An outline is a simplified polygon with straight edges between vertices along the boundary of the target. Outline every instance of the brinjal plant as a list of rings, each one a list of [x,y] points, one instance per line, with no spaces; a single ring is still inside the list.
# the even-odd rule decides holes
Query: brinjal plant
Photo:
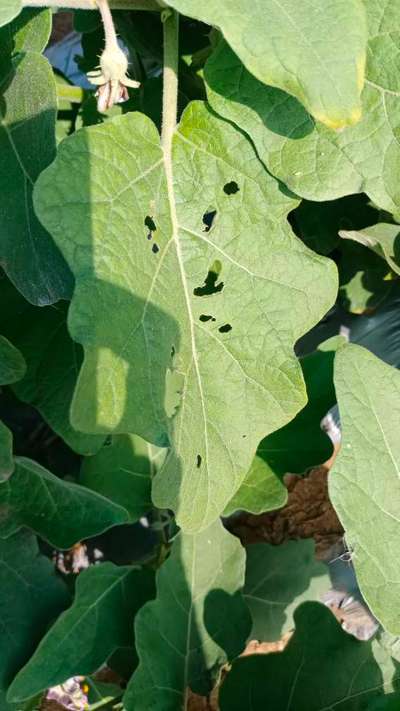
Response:
[[[196,711],[374,711],[400,708],[400,139],[400,4],[393,0],[258,0],[0,0],[0,693],[0,711]]]

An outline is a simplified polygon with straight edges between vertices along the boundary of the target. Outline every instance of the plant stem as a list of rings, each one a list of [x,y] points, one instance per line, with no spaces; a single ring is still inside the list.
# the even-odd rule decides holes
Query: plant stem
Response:
[[[22,7],[55,7],[61,9],[71,9],[98,10],[96,0],[22,0]],[[141,10],[158,11],[162,10],[165,6],[162,0],[110,0],[109,5],[111,9],[130,10]]]
[[[161,143],[164,150],[166,166],[171,164],[171,158],[172,140],[177,120],[178,75],[178,64],[179,60],[178,45],[179,15],[173,10],[169,8],[163,12],[164,65],[163,74],[163,97]]]
[[[112,15],[110,9],[108,0],[96,0],[97,7],[100,13],[103,25],[105,38],[105,49],[118,44],[113,20]]]

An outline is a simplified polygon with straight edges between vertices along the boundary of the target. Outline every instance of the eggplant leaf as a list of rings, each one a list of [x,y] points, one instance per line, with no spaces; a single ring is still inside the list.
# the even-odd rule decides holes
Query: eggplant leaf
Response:
[[[162,152],[155,126],[142,114],[130,114],[81,131],[64,141],[52,166],[41,174],[35,190],[35,204],[39,217],[53,235],[78,280],[68,319],[72,337],[84,345],[85,357],[72,404],[72,424],[77,430],[95,433],[134,433],[159,446],[171,445],[169,456],[152,484],[155,505],[175,511],[179,525],[190,533],[204,528],[217,518],[242,482],[261,437],[287,423],[306,402],[300,366],[293,354],[293,345],[327,310],[336,297],[336,274],[334,264],[311,252],[292,234],[285,217],[297,201],[287,196],[258,160],[250,143],[235,128],[213,116],[202,102],[190,104],[174,137],[173,167]],[[174,183],[164,172],[163,157],[168,176],[174,167]]]

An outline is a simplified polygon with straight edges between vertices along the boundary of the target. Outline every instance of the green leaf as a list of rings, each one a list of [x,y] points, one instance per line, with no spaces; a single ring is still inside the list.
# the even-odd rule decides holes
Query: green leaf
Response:
[[[0,27],[10,22],[21,10],[21,0],[2,0],[0,8]]]
[[[394,693],[392,694],[388,694],[384,696],[377,699],[372,700],[370,704],[368,704],[367,711],[398,711],[399,705],[399,693]]]
[[[400,373],[360,346],[348,345],[338,351],[335,364],[335,384],[341,419],[343,440],[340,452],[330,473],[329,484],[330,498],[345,530],[346,540],[351,552],[357,578],[362,594],[373,614],[390,633],[399,634],[398,598],[400,587],[400,574],[397,562],[397,549],[400,538],[399,506],[400,502],[399,468],[400,464],[400,443],[398,435],[400,382]]]
[[[153,499],[158,507],[175,510],[179,525],[192,533],[216,519],[242,482],[261,437],[288,422],[305,403],[305,393],[299,365],[293,355],[293,345],[328,309],[337,295],[335,265],[308,251],[290,230],[284,216],[296,204],[265,171],[247,140],[231,126],[211,114],[203,103],[193,102],[186,111],[174,139],[174,186],[166,180],[158,134],[149,120],[141,114],[130,114],[78,132],[62,143],[55,163],[38,178],[35,201],[38,214],[55,239],[76,276],[77,283],[69,317],[71,336],[85,347],[85,357],[72,404],[72,425],[83,432],[132,432],[161,447],[171,443],[171,452],[153,484]],[[205,221],[214,210],[217,214],[209,231]]]
[[[282,481],[282,479],[269,465],[262,457],[256,454],[249,470],[240,487],[226,507],[224,513],[227,517],[236,511],[243,510],[257,514],[281,508],[287,501],[288,496],[286,487]]]
[[[400,230],[400,225],[385,223],[379,223],[358,231],[352,231],[342,230],[339,235],[345,239],[353,240],[367,247],[387,261],[391,269],[398,274],[400,274],[400,257],[399,248],[400,242],[399,238]]]
[[[0,81],[0,159],[1,229],[0,262],[10,278],[26,299],[39,306],[69,297],[72,285],[70,273],[52,239],[39,223],[33,210],[32,199],[33,186],[39,174],[54,159],[55,147],[56,92],[52,70],[46,59],[35,53],[15,56],[10,70]]]
[[[317,351],[304,357],[300,361],[307,389],[308,401],[306,405],[290,423],[266,437],[258,446],[257,453],[243,483],[224,511],[226,516],[237,510],[245,510],[256,514],[276,509],[284,506],[287,500],[287,489],[282,480],[285,473],[302,473],[309,468],[325,462],[332,455],[332,443],[320,426],[321,419],[336,402],[336,397],[333,382],[333,362],[336,349],[344,340],[340,337],[333,337],[318,346]]]
[[[108,710],[110,707],[110,703],[121,697],[123,692],[121,687],[116,684],[112,683],[99,682],[95,677],[86,677],[85,681],[89,687],[88,695],[89,705],[88,711],[94,711],[104,706]]]
[[[68,549],[81,540],[101,533],[112,526],[127,523],[129,519],[126,510],[96,493],[76,484],[64,481],[29,459],[18,457],[15,460],[15,470],[7,482],[0,484],[0,537],[5,538],[22,527],[29,528],[56,547],[63,549]],[[26,492],[30,492],[28,498]]]
[[[104,563],[83,571],[77,579],[74,603],[70,608],[60,616],[43,639],[31,659],[15,678],[9,690],[8,700],[15,703],[28,698],[45,689],[63,682],[75,675],[89,675],[98,669],[116,648],[133,644],[133,620],[137,611],[153,594],[153,575],[151,571],[138,569],[126,566],[118,567],[111,563]]]
[[[379,207],[400,216],[400,201],[396,176],[400,162],[400,148],[398,140],[398,97],[367,82],[362,95],[363,117],[358,124],[341,132],[333,131],[311,117],[297,100],[280,90],[265,86],[249,73],[227,45],[222,42],[207,63],[205,69],[205,76],[208,87],[208,99],[214,111],[236,124],[251,137],[259,155],[271,172],[297,194],[310,200],[331,200],[354,193],[365,192]]]
[[[321,420],[335,403],[336,399],[333,381],[333,363],[336,350],[344,342],[341,336],[331,338],[320,344],[315,352],[305,356],[300,361],[307,390],[308,401],[305,406],[290,423],[265,438],[260,444],[257,451],[258,456],[264,459],[277,476],[288,473],[303,473],[309,468],[325,462],[332,455],[332,443],[320,426]]]
[[[82,359],[82,348],[70,338],[67,328],[67,304],[43,308],[37,308],[26,302],[7,279],[0,279],[0,300],[8,305],[0,316],[0,329],[20,350],[24,356],[27,364],[26,376],[12,387],[17,397],[35,407],[54,431],[76,452],[82,454],[94,454],[102,445],[104,437],[85,434],[77,431],[71,426],[69,412],[73,393]]]
[[[339,301],[345,308],[353,313],[362,313],[368,310],[375,309],[385,301],[396,288],[396,281],[392,277],[389,267],[381,257],[353,241],[347,241],[343,240],[339,246],[337,258],[339,273]]]
[[[11,431],[0,420],[0,485],[3,481],[7,480],[14,470],[14,463],[12,450],[13,446],[13,439]]]
[[[383,696],[385,692],[400,689],[400,672],[396,664],[377,642],[361,642],[343,631],[330,610],[318,603],[306,602],[295,611],[296,631],[283,652],[248,656],[235,661],[222,686],[219,699],[221,711],[255,711],[261,709],[284,709],[288,711],[325,711],[329,709],[342,709],[346,711],[362,711],[371,699]]]
[[[242,651],[250,626],[249,615],[240,592],[244,581],[245,552],[239,541],[225,530],[219,520],[208,529],[194,536],[180,533],[175,539],[170,556],[157,573],[157,597],[140,611],[135,623],[136,643],[140,663],[131,680],[124,698],[124,706],[127,711],[147,711],[151,709],[187,709],[188,686],[198,693],[206,694],[211,689],[213,677],[223,663]]]
[[[370,203],[366,195],[359,194],[347,196],[340,199],[320,203],[303,200],[291,215],[291,222],[295,231],[308,246],[319,254],[326,255],[333,251],[340,242],[339,235],[339,230],[357,230],[368,226],[379,218],[379,213]]]
[[[241,59],[248,71],[265,84],[280,88],[297,97],[316,118],[331,127],[338,128],[357,122],[361,117],[360,94],[363,87],[367,37],[365,10],[360,0],[336,0],[330,3],[322,3],[316,0],[305,3],[298,3],[291,0],[265,0],[261,3],[249,6],[246,0],[213,0],[202,4],[195,0],[171,0],[170,5],[185,15],[189,15],[221,29],[228,43]]]
[[[293,615],[298,605],[306,600],[319,601],[323,593],[330,589],[330,581],[327,566],[315,559],[315,541],[306,539],[299,541],[290,541],[278,546],[261,543],[249,545],[246,550],[247,555],[244,597],[251,613],[253,624],[250,637],[264,642],[280,640],[284,633],[294,628]]]
[[[22,355],[4,336],[0,336],[0,386],[12,383],[23,377],[26,370],[26,364]],[[0,483],[8,479],[14,469],[14,465],[12,453],[13,445],[13,439],[11,431],[0,421]]]
[[[0,386],[13,383],[19,380],[24,376],[26,369],[26,363],[21,353],[4,337],[0,335]]]
[[[5,541],[0,539],[0,615],[2,623],[2,633],[0,637],[0,703],[2,711],[9,711],[10,707],[5,700],[6,691],[15,674],[27,661],[49,625],[68,603],[69,598],[62,580],[55,575],[53,563],[40,554],[35,536],[27,532],[20,532]]]
[[[52,17],[50,9],[33,9],[25,8],[12,22],[0,29],[0,60],[7,60],[10,56],[19,52],[42,52],[46,46],[50,36],[52,24]]]
[[[135,435],[115,435],[109,445],[105,445],[95,456],[85,458],[82,464],[80,479],[80,483],[106,497],[125,509],[129,515],[129,522],[133,523],[152,509],[151,494],[151,479],[165,455],[165,450],[156,448]]]
[[[399,54],[397,49],[400,36],[400,11],[397,3],[385,2],[380,3],[375,0],[364,0],[367,14],[369,36],[367,60],[367,72],[369,80],[384,90],[390,90],[396,92],[400,91],[399,71],[400,67]]]

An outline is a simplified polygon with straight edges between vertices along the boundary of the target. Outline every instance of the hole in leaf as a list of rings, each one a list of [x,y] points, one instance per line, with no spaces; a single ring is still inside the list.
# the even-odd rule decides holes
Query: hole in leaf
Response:
[[[230,182],[225,184],[223,188],[224,192],[228,195],[232,195],[238,192],[239,188],[238,184],[234,181],[230,181]]]
[[[200,321],[205,322],[211,321],[215,322],[216,319],[213,316],[205,314],[201,314],[199,318]]]
[[[159,247],[155,242],[152,246],[152,252],[156,254],[157,253],[159,252]]]
[[[147,239],[151,241],[153,234],[153,232],[155,232],[157,228],[155,223],[151,216],[147,215],[144,221],[145,226],[147,227],[149,231],[147,234]]]
[[[204,296],[211,295],[216,293],[221,292],[224,287],[224,283],[222,282],[217,283],[219,275],[222,269],[222,264],[219,260],[215,260],[215,261],[210,267],[203,286],[194,288],[193,294],[197,296]]]
[[[203,214],[202,221],[205,226],[203,230],[204,232],[208,232],[210,231],[214,221],[216,214],[216,210],[210,210]]]
[[[200,454],[198,454],[196,460],[196,464],[197,468],[200,468],[202,462],[202,458]]]
[[[226,333],[233,329],[232,328],[231,324],[228,323],[218,328],[219,332],[224,333]]]

